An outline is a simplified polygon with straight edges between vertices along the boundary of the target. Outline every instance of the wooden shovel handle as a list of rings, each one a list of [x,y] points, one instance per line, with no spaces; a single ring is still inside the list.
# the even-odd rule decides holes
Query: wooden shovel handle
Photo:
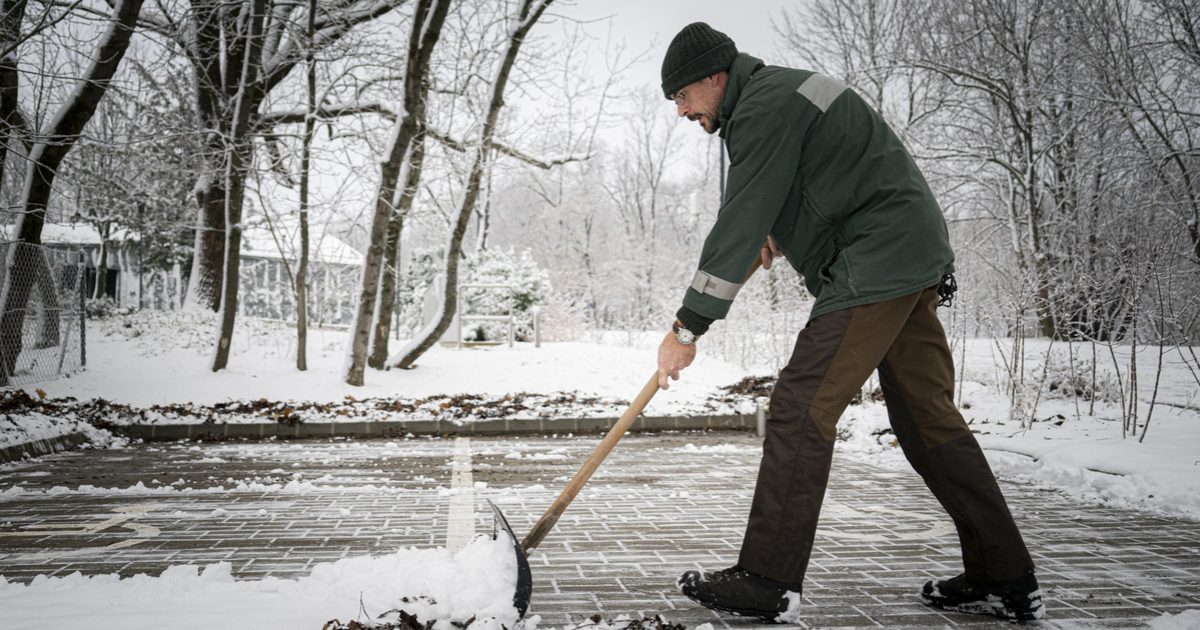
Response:
[[[616,445],[658,390],[658,374],[656,370],[618,421],[609,431],[564,489],[521,542],[522,551],[527,555],[540,544],[599,466]],[[761,256],[757,256],[746,276],[747,282],[762,264]]]
[[[521,548],[527,555],[538,546],[602,462],[629,428],[658,390],[658,375],[656,371],[618,421],[610,430],[553,503],[533,527],[521,543]]]

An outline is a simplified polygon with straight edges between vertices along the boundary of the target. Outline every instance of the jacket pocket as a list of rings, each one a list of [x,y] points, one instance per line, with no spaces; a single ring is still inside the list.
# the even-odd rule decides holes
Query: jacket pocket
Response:
[[[830,260],[819,267],[818,274],[821,286],[828,289],[835,294],[847,295],[851,297],[858,297],[859,293],[855,285],[855,279],[848,249],[840,249],[835,252]]]
[[[852,263],[850,254],[848,249],[842,249],[838,257],[838,263],[842,268],[840,271],[846,287],[851,296],[858,297],[859,293],[856,287],[855,282],[854,266]]]

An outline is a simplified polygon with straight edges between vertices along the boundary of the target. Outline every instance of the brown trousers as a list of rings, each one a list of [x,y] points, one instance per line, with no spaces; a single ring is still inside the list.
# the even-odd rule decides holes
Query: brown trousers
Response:
[[[780,374],[771,399],[764,451],[739,563],[748,570],[782,582],[801,583],[809,562],[822,501],[827,487],[838,418],[873,370],[878,370],[891,425],[907,458],[954,521],[960,541],[966,574],[974,580],[993,581],[1015,578],[1032,571],[1034,566],[993,474],[979,446],[953,402],[954,376],[952,358],[944,331],[936,315],[936,287],[906,296],[829,313],[811,320],[799,336],[792,358]]]

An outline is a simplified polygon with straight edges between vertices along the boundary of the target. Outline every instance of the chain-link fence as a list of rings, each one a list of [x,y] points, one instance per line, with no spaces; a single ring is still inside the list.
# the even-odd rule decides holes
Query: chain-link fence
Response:
[[[78,371],[86,364],[85,343],[84,289],[86,274],[85,254],[77,249],[56,248],[25,243],[0,242],[0,385],[23,385],[52,379]]]

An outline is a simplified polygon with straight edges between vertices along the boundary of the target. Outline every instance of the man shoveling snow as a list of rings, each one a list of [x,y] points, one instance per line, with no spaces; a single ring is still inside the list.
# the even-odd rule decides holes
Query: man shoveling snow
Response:
[[[773,391],[760,471],[738,564],[716,572],[686,571],[678,581],[683,594],[712,609],[779,622],[798,620],[801,586],[812,550],[820,508],[828,479],[838,418],[872,372],[877,369],[892,427],[907,458],[954,520],[961,542],[965,572],[952,579],[927,582],[919,595],[929,605],[946,610],[985,613],[1016,620],[1038,619],[1044,612],[1033,563],[983,453],[953,402],[954,371],[947,341],[934,309],[954,297],[953,254],[941,209],[908,151],[875,110],[839,81],[814,72],[771,66],[737,50],[731,38],[701,22],[687,25],[669,44],[662,66],[662,91],[676,106],[678,115],[699,123],[708,134],[719,131],[730,157],[727,188],[716,222],[705,240],[698,268],[672,329],[659,348],[659,386],[664,390],[695,357],[697,338],[726,313],[757,259],[767,269],[775,256],[785,255],[816,299],[809,320]]]

